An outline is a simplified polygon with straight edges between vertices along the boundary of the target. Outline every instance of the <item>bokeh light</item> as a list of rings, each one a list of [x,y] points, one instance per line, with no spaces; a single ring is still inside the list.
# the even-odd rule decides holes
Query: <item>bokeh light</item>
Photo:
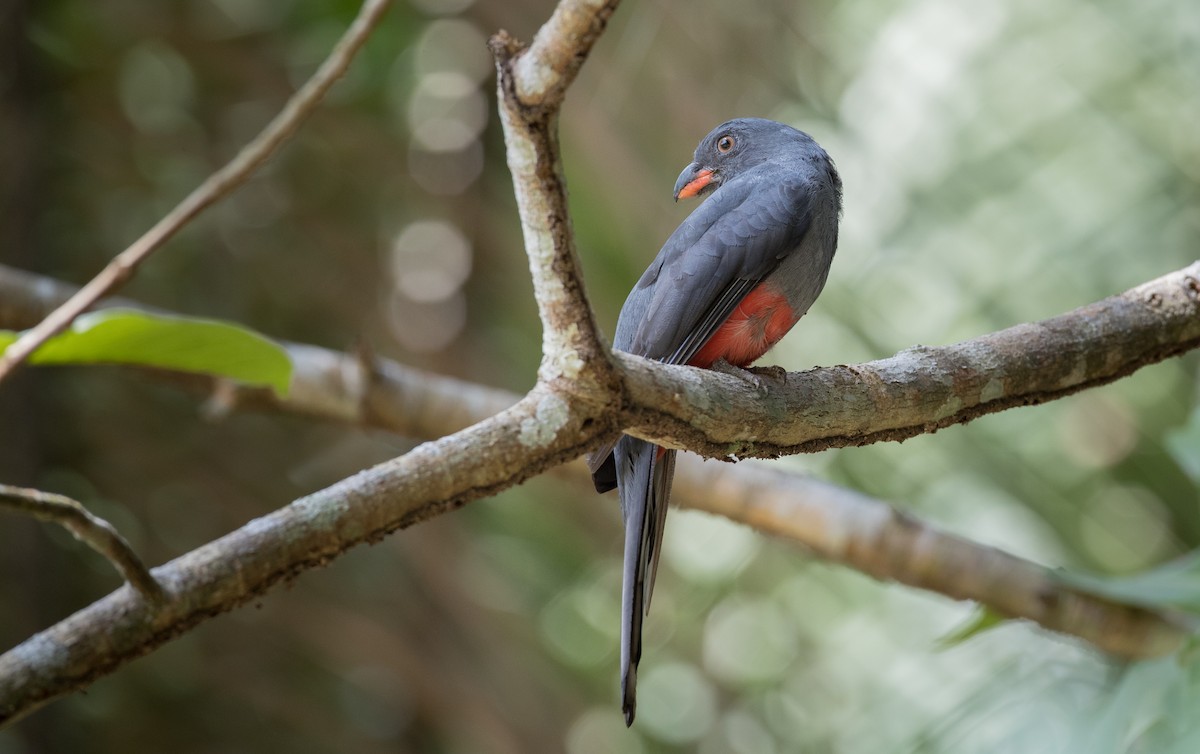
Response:
[[[947,647],[938,640],[970,620],[974,606],[869,579],[750,529],[702,514],[672,510],[646,633],[636,726],[625,730],[617,699],[622,522],[615,496],[597,497],[586,484],[542,478],[353,551],[0,733],[0,752],[66,751],[525,752],[985,752],[1096,754],[1095,736],[1109,733],[1130,752],[1163,751],[1161,729],[1195,730],[1194,669],[1177,664],[1116,667],[1083,645],[1016,623]],[[905,0],[899,3],[666,1],[621,4],[569,93],[559,123],[572,220],[590,300],[607,334],[630,287],[693,204],[671,202],[670,187],[701,135],[730,116],[773,116],[811,132],[834,156],[846,187],[840,246],[825,294],[765,361],[794,370],[878,359],[918,344],[945,344],[1065,312],[1193,262],[1200,243],[1200,5],[1191,0],[1102,5],[1078,0]],[[271,336],[379,357],[488,386],[525,389],[534,382],[542,344],[495,106],[488,35],[500,28],[529,41],[554,4],[487,0],[415,0],[397,4],[330,98],[261,174],[170,242],[121,294],[161,308],[239,321]],[[355,6],[254,0],[18,4],[0,86],[0,262],[79,284],[258,133],[324,58]],[[841,449],[772,462],[878,497],[950,531],[1059,569],[1133,574],[1200,546],[1200,360],[1193,354],[1045,406],[1016,409],[901,443]],[[116,369],[29,371],[0,391],[0,479],[75,495],[114,521],[151,563],[164,562],[366,466],[402,454],[426,439],[252,411],[207,418],[201,398]],[[0,530],[0,634],[8,647],[113,589],[117,578],[63,533],[7,517]]]

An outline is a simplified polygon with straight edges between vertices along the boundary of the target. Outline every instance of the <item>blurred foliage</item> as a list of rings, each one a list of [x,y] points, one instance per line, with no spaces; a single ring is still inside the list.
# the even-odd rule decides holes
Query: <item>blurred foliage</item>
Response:
[[[158,751],[705,752],[1194,752],[1198,669],[1175,658],[1120,669],[1074,642],[1010,623],[942,649],[936,639],[967,620],[971,606],[866,579],[719,519],[673,511],[646,644],[637,725],[626,732],[615,700],[620,537],[615,501],[544,478],[345,556],[250,607],[220,618],[0,734],[0,753]],[[847,189],[842,242],[825,295],[771,358],[790,369],[879,358],[917,343],[946,343],[1070,309],[1193,262],[1200,238],[1200,6],[1190,0],[1130,3],[1041,0],[765,3],[665,0],[623,4],[569,96],[560,122],[577,239],[597,315],[610,328],[629,287],[691,205],[673,206],[669,187],[700,136],[728,116],[773,116],[811,132],[837,160]],[[397,5],[327,104],[264,173],[191,226],[140,272],[125,294],[187,315],[231,319],[270,335],[345,349],[359,340],[409,364],[519,391],[532,385],[541,341],[492,100],[485,36],[501,27],[527,40],[553,8],[549,0],[415,0]],[[0,1],[0,261],[83,282],[256,132],[321,60],[358,5],[267,0]],[[1112,386],[906,441],[780,461],[899,504],[951,530],[1057,567],[1126,576],[1179,556],[1199,545],[1196,355],[1153,366]],[[412,446],[413,441],[290,417],[241,415],[205,422],[194,398],[118,370],[25,370],[0,391],[0,479],[75,496],[115,523],[152,563],[168,560],[296,497]],[[0,523],[0,646],[10,646],[114,587],[111,571],[55,529],[8,517]]]
[[[1056,578],[1073,587],[1127,604],[1147,606],[1153,608],[1170,607],[1200,615],[1200,550],[1194,550],[1187,555],[1154,568],[1130,576],[1105,578],[1070,572],[1056,572]]]

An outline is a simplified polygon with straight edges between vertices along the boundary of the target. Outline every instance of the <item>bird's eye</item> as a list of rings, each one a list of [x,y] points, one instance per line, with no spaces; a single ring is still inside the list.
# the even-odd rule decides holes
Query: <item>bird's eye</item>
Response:
[[[717,150],[721,153],[729,153],[734,148],[735,142],[734,138],[730,135],[723,135],[717,142]]]

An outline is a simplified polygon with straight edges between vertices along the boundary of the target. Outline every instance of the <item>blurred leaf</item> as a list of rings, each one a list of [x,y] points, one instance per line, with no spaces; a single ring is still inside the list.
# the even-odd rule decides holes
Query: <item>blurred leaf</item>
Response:
[[[1140,750],[1157,754],[1190,754],[1200,750],[1200,719],[1193,713],[1200,703],[1200,666],[1193,663],[1180,666],[1179,671],[1166,693],[1161,717],[1149,728],[1139,742]]]
[[[1137,575],[1126,577],[1107,577],[1058,571],[1052,572],[1052,577],[1070,587],[1092,594],[1128,604],[1154,608],[1171,607],[1200,615],[1200,551],[1194,551],[1189,554]]]
[[[1185,425],[1167,434],[1165,438],[1165,444],[1171,456],[1193,481],[1200,483],[1200,409],[1194,410]]]
[[[979,605],[964,622],[936,639],[935,643],[938,649],[948,649],[964,642],[973,637],[1002,624],[1009,619],[985,605]]]
[[[163,315],[128,309],[108,309],[79,316],[69,330],[51,339],[30,358],[31,364],[121,364],[147,366],[229,378],[249,385],[269,386],[281,397],[288,391],[292,368],[291,360],[282,346],[247,328],[219,321]],[[7,349],[21,334],[0,330],[0,349]]]
[[[1180,666],[1172,656],[1151,661],[1132,663],[1123,670],[1120,678],[1106,698],[1102,698],[1095,713],[1079,731],[1069,751],[1081,754],[1118,754],[1129,751],[1129,742],[1146,728],[1163,721],[1165,712],[1164,700],[1169,691],[1179,693]]]

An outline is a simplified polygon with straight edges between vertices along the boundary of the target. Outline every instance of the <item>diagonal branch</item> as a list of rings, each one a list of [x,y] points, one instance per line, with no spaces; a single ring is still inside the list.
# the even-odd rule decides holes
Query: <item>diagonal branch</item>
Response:
[[[114,258],[109,264],[70,299],[9,347],[0,357],[0,382],[51,337],[65,330],[78,317],[133,276],[138,266],[204,210],[237,189],[288,140],[346,70],[356,54],[360,50],[390,4],[390,0],[366,0],[353,23],[316,72],[254,140],[249,143],[227,164],[206,180],[140,238]]]
[[[130,585],[152,604],[161,604],[165,598],[162,588],[155,580],[131,546],[109,522],[92,514],[80,503],[68,497],[42,491],[0,484],[0,508],[26,514],[42,521],[60,524],[76,538],[107,559]]]
[[[450,436],[424,444],[405,455],[362,472],[256,520],[152,571],[170,598],[165,606],[154,611],[128,588],[120,589],[0,656],[0,727],[57,697],[83,687],[210,618],[246,602],[276,584],[310,568],[326,564],[347,549],[498,492],[580,454],[593,437],[580,429],[577,417],[556,395],[537,388],[509,409]],[[565,420],[562,432],[546,427]]]
[[[877,499],[815,479],[794,476],[755,462],[734,466],[752,473],[724,473],[727,464],[699,464],[691,455],[675,485],[692,507],[747,523],[761,531],[801,543],[823,559],[839,562],[882,581],[893,581],[958,599],[977,601],[1010,618],[1025,618],[1056,632],[1074,635],[1117,657],[1136,659],[1164,655],[1179,648],[1190,632],[1181,622],[1152,610],[1120,604],[1065,587],[1048,568],[938,529]]]

